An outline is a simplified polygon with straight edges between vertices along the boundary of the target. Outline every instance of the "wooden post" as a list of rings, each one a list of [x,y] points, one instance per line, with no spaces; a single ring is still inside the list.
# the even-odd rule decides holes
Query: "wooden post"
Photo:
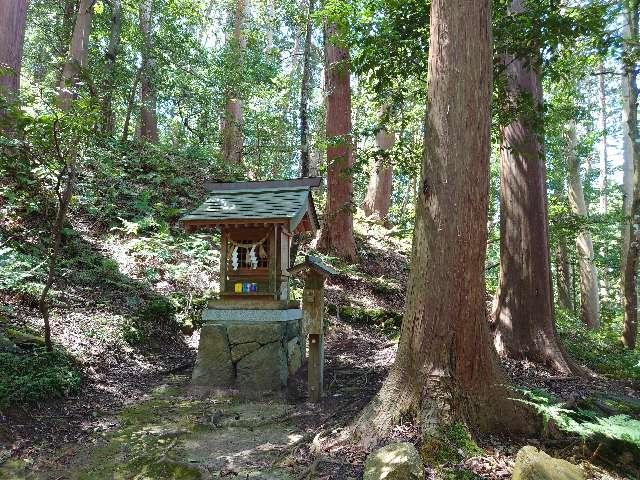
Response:
[[[312,269],[307,272],[303,296],[303,328],[308,335],[308,346],[309,350],[308,369],[308,389],[309,401],[319,403],[323,395],[324,336],[324,327],[323,323],[324,305],[324,284],[325,276]]]
[[[310,402],[320,403],[323,395],[323,375],[324,353],[324,335],[320,334],[310,334],[308,342],[309,349],[308,370],[308,396]]]
[[[324,335],[323,317],[324,313],[324,284],[326,277],[338,274],[333,268],[325,264],[318,258],[307,254],[305,261],[288,269],[289,274],[294,274],[302,271],[306,272],[305,286],[303,292],[303,316],[301,337],[308,335],[309,356],[308,361],[308,391],[309,401],[317,403],[321,401],[323,394]]]

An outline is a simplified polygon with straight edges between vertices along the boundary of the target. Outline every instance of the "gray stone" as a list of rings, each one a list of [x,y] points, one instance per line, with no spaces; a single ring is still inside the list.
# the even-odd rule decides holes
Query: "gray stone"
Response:
[[[302,362],[302,355],[300,343],[298,336],[288,341],[287,346],[287,351],[288,369],[289,375],[294,375],[298,370],[301,366]]]
[[[201,328],[197,358],[192,377],[192,382],[197,385],[208,386],[218,386],[225,387],[234,385],[234,372],[229,344],[225,327],[221,325],[207,324]]]
[[[286,353],[281,342],[279,341],[264,345],[259,349],[251,353],[239,360],[236,366],[237,376],[237,384],[239,388],[256,391],[277,390],[286,386],[288,370]]]
[[[416,449],[413,444],[407,442],[390,444],[369,454],[365,463],[363,480],[420,480],[424,479],[424,465]]]
[[[250,342],[248,343],[243,343],[235,345],[231,349],[231,357],[233,362],[236,362],[250,353],[260,348],[262,346],[256,342]]]
[[[284,336],[283,327],[285,326],[281,323],[271,322],[273,323],[257,323],[235,324],[228,324],[227,330],[229,341],[232,345],[244,343],[256,342],[263,345],[265,344],[283,340]]]
[[[302,309],[250,309],[236,310],[230,309],[226,310],[222,309],[207,309],[202,312],[202,320],[206,322],[283,322],[302,318]]]
[[[553,458],[544,452],[532,446],[525,446],[518,451],[512,476],[512,480],[584,480],[585,476],[583,469],[579,466],[573,464],[565,460]]]
[[[293,320],[295,321],[291,321],[287,322],[286,327],[286,339],[289,340],[293,339],[295,337],[299,337],[300,335],[300,324],[301,320]]]

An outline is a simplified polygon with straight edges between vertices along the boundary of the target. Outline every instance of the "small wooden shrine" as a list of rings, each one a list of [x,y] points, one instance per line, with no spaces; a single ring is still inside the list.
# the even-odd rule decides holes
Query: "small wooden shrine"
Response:
[[[310,188],[320,186],[321,178],[301,178],[296,180],[219,183],[208,184],[209,197],[198,208],[181,219],[186,231],[218,229],[221,233],[220,260],[220,298],[210,300],[207,308],[202,314],[203,324],[196,363],[192,376],[192,382],[197,385],[213,387],[230,387],[256,392],[281,389],[286,386],[288,378],[298,370],[305,356],[307,334],[304,328],[303,315],[298,302],[290,299],[289,282],[289,265],[291,241],[294,234],[305,232],[315,232],[319,226]]]
[[[264,300],[289,301],[289,264],[291,239],[294,234],[305,232],[315,232],[319,226],[310,189],[320,185],[321,178],[303,178],[294,180],[222,183],[208,184],[209,198],[194,211],[181,219],[186,231],[215,228],[221,230],[220,298],[230,300],[256,297]]]

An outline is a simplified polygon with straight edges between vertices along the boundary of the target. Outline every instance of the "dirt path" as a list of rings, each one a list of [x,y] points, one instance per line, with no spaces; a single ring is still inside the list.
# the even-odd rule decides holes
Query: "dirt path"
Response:
[[[205,479],[221,477],[282,480],[304,478],[310,473],[328,478],[359,478],[365,453],[354,448],[328,455],[314,449],[314,440],[343,428],[377,390],[394,355],[395,345],[370,332],[352,328],[345,323],[334,323],[327,336],[326,367],[325,374],[326,398],[322,405],[312,405],[305,402],[304,368],[290,383],[286,398],[247,399],[229,392],[207,392],[190,387],[188,375],[172,375],[165,377],[164,383],[137,402],[121,410],[115,415],[109,415],[93,420],[103,426],[82,439],[69,442],[58,436],[54,449],[42,449],[37,456],[22,455],[4,462],[0,467],[0,479],[49,480],[74,479],[82,480],[105,479]],[[65,424],[65,418],[60,418],[57,423]]]

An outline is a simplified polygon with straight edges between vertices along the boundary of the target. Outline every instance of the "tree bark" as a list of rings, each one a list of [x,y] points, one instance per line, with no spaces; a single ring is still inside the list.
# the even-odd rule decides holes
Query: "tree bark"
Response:
[[[222,155],[224,160],[228,163],[239,164],[242,160],[244,137],[242,128],[243,126],[243,120],[242,101],[237,91],[234,86],[229,85],[225,97],[225,103],[224,114],[221,120],[222,144]],[[245,25],[249,4],[249,0],[236,0],[236,7],[234,15],[234,26],[232,40],[231,38],[232,48],[235,50],[238,64],[242,65],[247,41],[245,31]]]
[[[571,270],[571,265],[569,260],[567,244],[565,238],[558,239],[558,244],[556,248],[556,278],[558,294],[558,300],[562,308],[572,311],[574,310],[571,282],[572,275]]]
[[[140,138],[152,143],[157,143],[159,138],[157,120],[157,93],[155,85],[155,61],[153,33],[153,0],[142,0],[139,9],[139,24],[143,39],[142,54],[142,62],[140,85],[140,117],[139,132]]]
[[[602,213],[606,214],[608,211],[608,174],[609,170],[608,151],[607,114],[606,95],[604,75],[604,66],[601,62],[599,66],[599,93],[600,115],[600,127],[601,131],[600,148],[601,172],[600,197],[600,206]]]
[[[311,69],[310,60],[312,43],[313,27],[312,15],[314,10],[314,0],[308,0],[308,12],[303,53],[303,63],[301,83],[300,106],[300,140],[301,148],[300,171],[301,177],[309,177],[309,165],[310,161],[309,144],[308,102],[311,74]]]
[[[626,347],[631,349],[635,348],[637,335],[637,272],[638,252],[640,236],[640,148],[637,143],[638,139],[637,112],[638,92],[636,68],[637,64],[633,58],[638,39],[638,5],[635,1],[626,6],[627,31],[625,33],[624,50],[625,48],[623,82],[628,104],[623,106],[627,113],[624,131],[629,148],[629,155],[632,166],[631,193],[630,198],[625,194],[625,212],[629,212],[626,220],[628,235],[624,258],[623,271],[624,327],[621,340]]]
[[[364,212],[367,216],[380,221],[385,224],[387,223],[393,187],[393,166],[384,155],[380,155],[372,162],[367,191],[362,206]],[[391,149],[395,141],[395,133],[387,131],[383,126],[376,135],[376,145],[381,152],[386,152]]]
[[[428,101],[420,193],[417,201],[412,256],[401,335],[395,362],[380,391],[357,419],[354,430],[362,443],[369,444],[389,434],[402,417],[412,416],[427,434],[440,424],[461,420],[480,430],[495,431],[526,429],[528,420],[510,400],[493,350],[486,320],[484,271],[487,234],[488,183],[490,144],[490,108],[492,68],[489,1],[433,0],[431,4]]]
[[[542,91],[540,76],[533,68],[534,58],[521,59],[506,55],[504,59],[508,99],[516,107],[523,95],[532,100],[536,111],[531,116],[520,113],[514,121],[502,127],[502,141],[500,155],[500,267],[499,284],[496,294],[493,313],[494,343],[498,354],[516,359],[525,359],[539,363],[563,373],[575,372],[579,370],[567,356],[558,342],[554,320],[549,248],[546,181],[546,170],[539,136],[535,129],[541,127]],[[516,14],[523,12],[523,0],[514,0],[511,5],[511,13]]]
[[[353,189],[351,168],[353,164],[353,147],[351,115],[351,92],[350,88],[349,51],[333,43],[338,30],[334,23],[325,27],[325,75],[326,111],[327,162],[328,166],[327,181],[328,191],[322,230],[318,242],[318,248],[322,251],[328,252],[348,261],[354,261],[357,257],[353,229]]]
[[[584,324],[590,329],[597,329],[600,323],[599,283],[598,274],[593,262],[594,252],[592,240],[590,232],[585,229],[578,234],[576,241],[580,278],[580,292],[581,318]],[[568,170],[569,188],[569,202],[572,212],[582,218],[588,217],[588,211],[584,195],[579,169],[579,161],[576,155],[577,142],[575,124],[571,123],[566,129],[565,136],[565,156]]]
[[[27,4],[27,0],[0,0],[0,68],[9,70],[0,75],[0,96],[9,103],[13,103],[17,98],[20,85],[20,76],[22,61],[26,20]],[[0,104],[0,122],[4,118],[5,113]]]
[[[67,59],[63,68],[62,77],[60,83],[59,99],[62,110],[67,110],[71,107],[71,102],[77,95],[78,84],[81,71],[86,65],[88,57],[88,47],[90,34],[93,4],[93,0],[81,0],[78,9],[71,39],[71,43]]]
[[[106,55],[105,68],[105,72],[106,80],[104,88],[103,107],[103,133],[110,136],[114,134],[116,120],[113,108],[113,98],[116,85],[116,63],[120,50],[121,40],[120,36],[122,23],[122,17],[121,0],[111,0],[111,27],[109,44]]]

